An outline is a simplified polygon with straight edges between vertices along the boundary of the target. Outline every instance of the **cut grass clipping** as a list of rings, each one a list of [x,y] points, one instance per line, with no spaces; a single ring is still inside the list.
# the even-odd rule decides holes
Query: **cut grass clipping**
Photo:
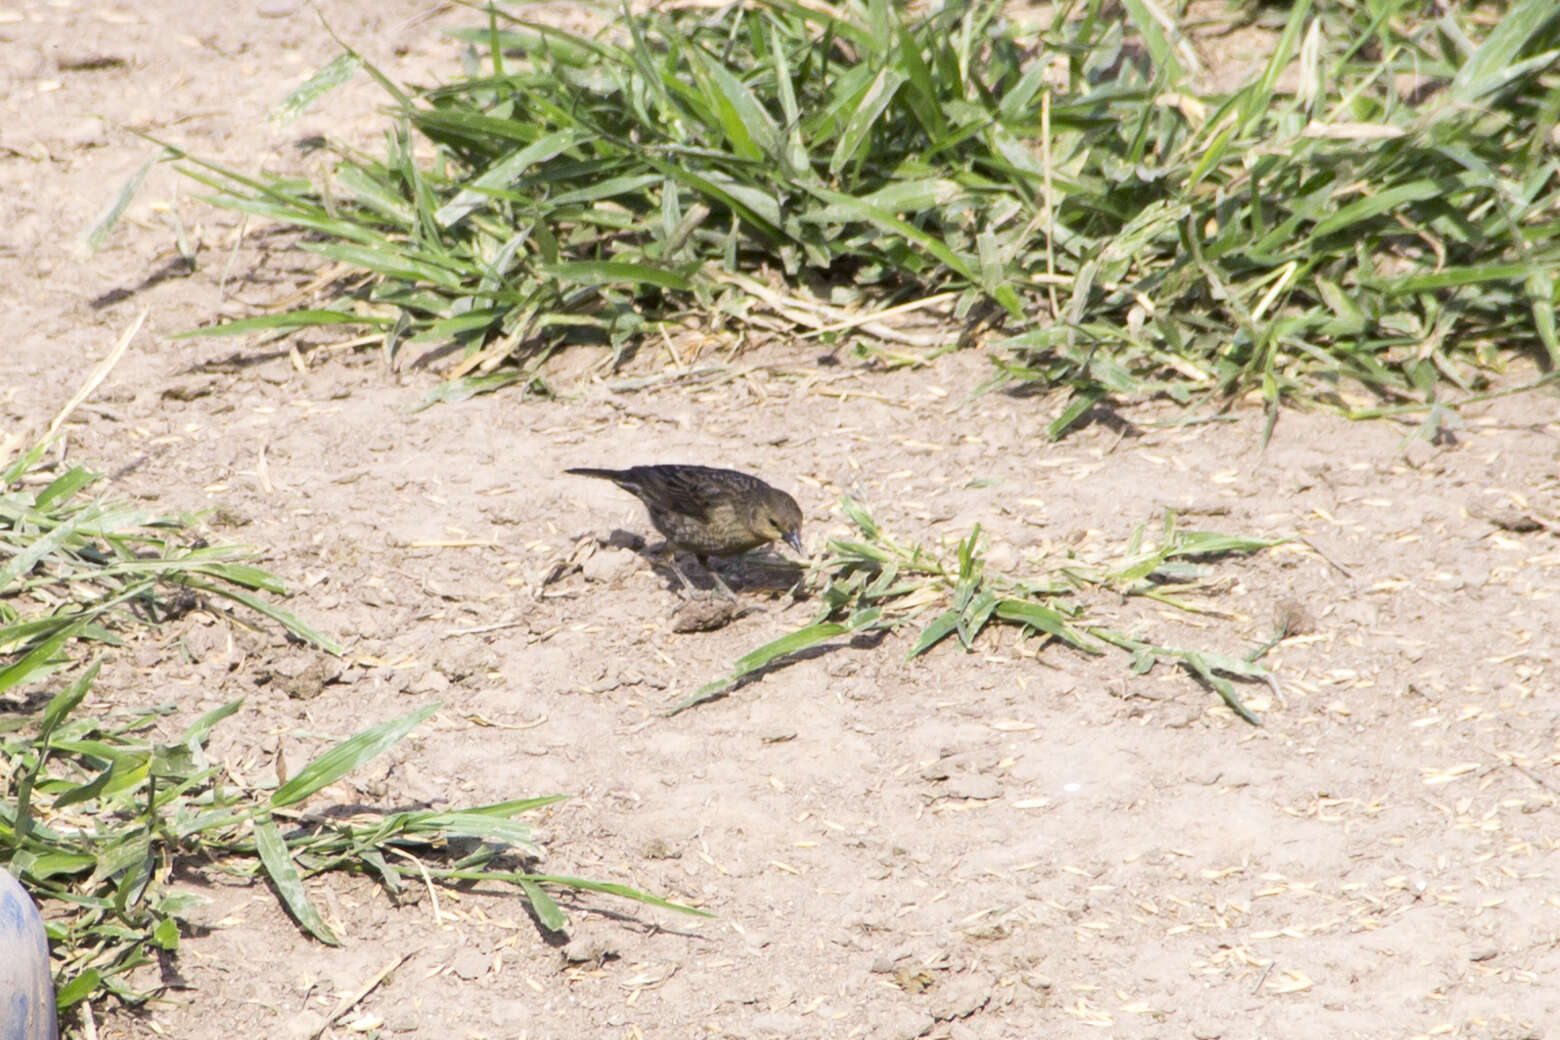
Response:
[[[330,869],[364,872],[396,891],[404,878],[512,882],[548,928],[563,928],[564,915],[546,887],[604,892],[659,906],[698,912],[624,886],[520,871],[512,861],[535,850],[526,825],[512,817],[562,796],[513,801],[463,810],[360,814],[352,819],[322,818],[301,810],[300,803],[392,745],[435,711],[437,704],[392,720],[338,743],[284,782],[257,783],[207,759],[206,746],[211,729],[242,706],[238,699],[201,716],[169,740],[151,734],[178,706],[125,710],[84,707],[101,660],[80,664],[87,651],[111,653],[128,625],[158,625],[204,599],[248,606],[326,650],[335,644],[265,597],[286,591],[275,577],[244,562],[249,550],[197,544],[180,518],[144,518],[133,507],[83,498],[96,477],[78,466],[50,478],[41,444],[0,469],[0,692],[32,691],[56,673],[74,673],[68,684],[34,715],[13,704],[0,717],[0,859],[46,907],[62,1009],[106,991],[135,1002],[152,995],[128,980],[127,972],[178,950],[181,915],[200,899],[176,879],[203,872],[265,876],[301,928],[324,943],[339,941],[307,896],[305,878]]]
[[[366,327],[390,357],[410,341],[462,346],[440,400],[534,378],[548,353],[570,342],[610,343],[619,360],[646,336],[695,324],[730,348],[770,331],[854,344],[863,354],[954,346],[982,321],[1004,327],[993,386],[1015,381],[1067,387],[1050,432],[1058,437],[1103,397],[1221,403],[1254,390],[1274,416],[1282,401],[1316,401],[1355,416],[1444,408],[1475,395],[1516,354],[1560,365],[1554,315],[1560,236],[1556,122],[1560,119],[1560,7],[1551,0],[1456,6],[1433,18],[1412,0],[1247,6],[1196,25],[1150,1],[1063,0],[1045,28],[1009,21],[998,2],[951,3],[931,12],[870,0],[821,9],[775,0],[622,14],[589,37],[489,9],[487,26],[455,33],[470,43],[464,75],[430,90],[405,90],[349,52],[285,100],[280,117],[300,111],[361,66],[388,90],[394,116],[382,159],[346,150],[327,184],[262,177],[184,156],[219,205],[311,232],[301,246],[329,260],[336,295],[316,306],[201,330],[218,335],[325,325]],[[1221,31],[1254,24],[1272,44],[1269,59],[1231,94],[1208,93],[1193,41],[1219,49]]]
[[[1022,578],[988,572],[981,556],[979,525],[959,544],[954,560],[917,545],[905,546],[884,533],[861,504],[845,498],[842,509],[859,531],[860,539],[830,539],[831,556],[814,569],[831,577],[819,596],[823,604],[813,622],[739,658],[728,675],[707,684],[668,711],[670,715],[721,697],[796,653],[852,633],[891,630],[916,623],[922,627],[906,658],[916,657],[953,635],[968,651],[988,624],[1007,624],[1068,645],[1084,654],[1099,655],[1113,647],[1129,654],[1131,671],[1143,675],[1161,660],[1178,664],[1221,697],[1235,715],[1256,726],[1261,720],[1242,703],[1229,677],[1265,682],[1276,690],[1277,682],[1258,660],[1277,638],[1244,657],[1154,643],[1107,626],[1092,618],[1079,595],[1092,589],[1109,590],[1119,596],[1141,596],[1186,612],[1207,612],[1187,597],[1215,573],[1206,560],[1255,552],[1285,541],[1177,529],[1175,514],[1167,512],[1155,546],[1144,546],[1144,527],[1133,532],[1122,558],[1104,564],[1071,557],[1046,562],[1040,578]]]

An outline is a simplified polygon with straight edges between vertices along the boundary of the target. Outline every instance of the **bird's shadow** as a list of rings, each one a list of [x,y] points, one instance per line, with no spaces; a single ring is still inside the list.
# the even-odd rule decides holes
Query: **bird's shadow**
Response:
[[[708,569],[702,568],[690,553],[673,553],[665,541],[648,546],[642,537],[622,529],[614,529],[607,538],[606,545],[629,549],[647,561],[669,590],[679,592],[687,591],[674,570],[674,565],[698,591],[719,594],[719,587],[713,578],[716,572],[736,594],[747,591],[778,595],[794,588],[804,569],[802,565],[771,550],[711,558]]]

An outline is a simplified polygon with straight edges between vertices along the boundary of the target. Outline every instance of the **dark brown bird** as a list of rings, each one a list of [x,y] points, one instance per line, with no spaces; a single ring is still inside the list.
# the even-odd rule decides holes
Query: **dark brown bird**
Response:
[[[693,553],[729,597],[730,591],[709,566],[708,557],[742,553],[781,539],[799,553],[804,553],[799,533],[803,514],[793,497],[750,475],[732,470],[695,465],[665,464],[632,467],[628,469],[570,468],[567,473],[609,480],[638,497],[646,506],[652,523],[672,547]],[[693,584],[673,565],[673,571],[690,590]]]

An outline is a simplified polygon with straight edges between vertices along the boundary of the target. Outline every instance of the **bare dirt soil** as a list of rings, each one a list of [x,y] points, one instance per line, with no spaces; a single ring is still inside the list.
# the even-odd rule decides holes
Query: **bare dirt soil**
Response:
[[[299,590],[289,605],[349,645],[339,662],[201,609],[137,642],[104,672],[95,694],[106,705],[178,702],[171,728],[241,693],[246,707],[218,730],[214,748],[237,776],[260,778],[376,721],[438,699],[445,707],[410,739],[312,805],[468,805],[561,791],[576,795],[540,818],[547,871],[629,883],[712,911],[705,921],[600,896],[569,900],[569,935],[544,935],[512,890],[449,890],[397,907],[369,882],[324,875],[309,890],[346,944],[331,950],[301,936],[265,888],[208,876],[177,965],[184,984],[142,1011],[96,1007],[98,1037],[308,1037],[389,963],[409,957],[325,1035],[527,1038],[1536,1037],[1560,1033],[1560,707],[1556,695],[1560,414],[1554,394],[1517,396],[1472,409],[1445,444],[1404,443],[1407,427],[1286,413],[1265,453],[1256,411],[1198,426],[1094,425],[1055,445],[1042,435],[1055,403],[997,393],[966,400],[990,369],[980,349],[943,357],[930,371],[882,372],[800,341],[740,357],[745,375],[713,386],[615,393],[580,360],[556,401],[498,395],[412,414],[436,374],[301,337],[279,344],[170,337],[292,294],[313,269],[284,243],[194,200],[197,185],[157,168],[105,249],[83,256],[76,237],[153,149],[134,128],[243,169],[308,173],[322,160],[298,143],[321,133],[377,147],[380,98],[361,79],[288,128],[266,122],[267,110],[337,50],[311,7],[282,0],[207,4],[18,0],[0,10],[0,267],[10,340],[0,352],[0,438],[35,436],[143,307],[150,316],[126,356],[66,427],[65,458],[114,475],[106,491],[167,512],[206,510],[213,537],[252,544]],[[702,461],[758,472],[802,501],[810,549],[847,530],[836,503],[855,493],[896,536],[933,543],[984,526],[994,558],[1017,571],[1039,554],[1101,552],[1174,506],[1196,527],[1302,539],[1234,563],[1209,615],[1138,612],[1154,637],[1238,654],[1271,634],[1276,610],[1311,618],[1270,656],[1283,691],[1242,687],[1265,725],[1249,727],[1185,674],[1161,667],[1144,676],[1007,630],[905,664],[909,635],[814,655],[671,720],[661,711],[816,609],[772,590],[749,564],[725,571],[758,610],[715,632],[674,634],[675,583],[608,539],[614,530],[651,534],[639,504],[609,485],[562,476],[564,466]],[[426,83],[457,68],[458,45],[436,31],[476,16],[409,0],[320,4],[329,25],[395,78]],[[200,250],[193,274],[178,261],[176,221]]]

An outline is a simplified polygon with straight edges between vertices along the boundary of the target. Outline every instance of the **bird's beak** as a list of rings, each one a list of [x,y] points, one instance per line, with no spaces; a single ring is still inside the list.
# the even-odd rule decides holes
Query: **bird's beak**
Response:
[[[800,555],[805,556],[806,554],[798,531],[793,530],[784,534],[784,541]]]

